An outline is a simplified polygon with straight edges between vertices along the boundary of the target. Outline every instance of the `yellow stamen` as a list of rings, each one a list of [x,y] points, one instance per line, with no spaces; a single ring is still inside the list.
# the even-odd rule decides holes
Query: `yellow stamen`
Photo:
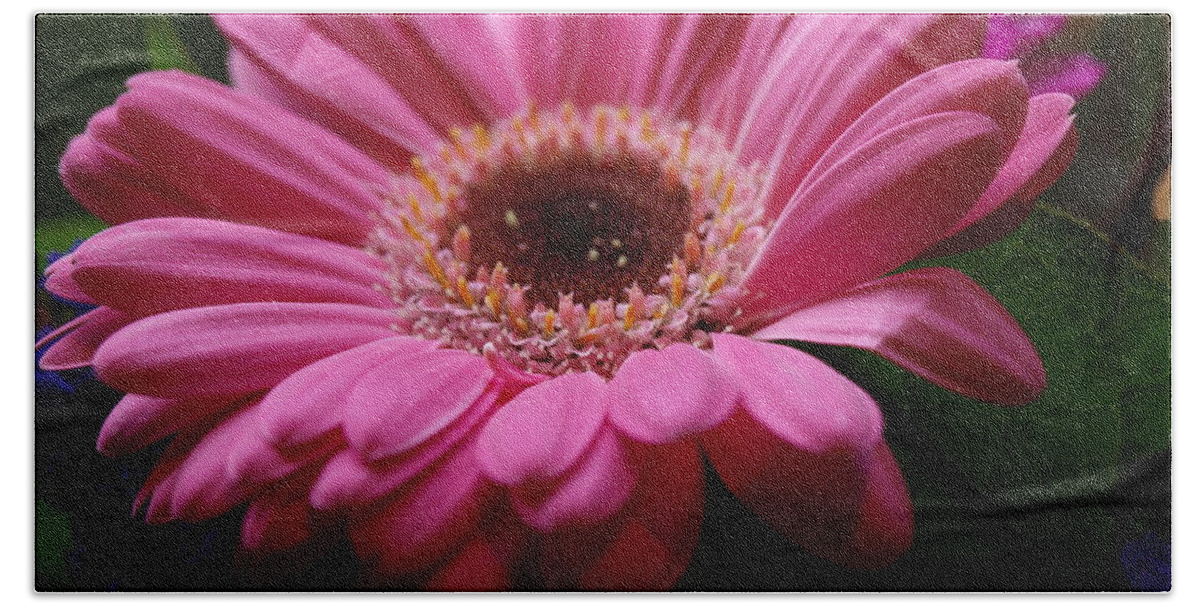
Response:
[[[689,232],[685,235],[684,252],[687,264],[694,266],[698,264],[703,254],[703,248],[698,236],[693,232]]]
[[[596,302],[592,302],[589,307],[588,312],[587,329],[592,329],[597,327],[599,318],[599,307]]]
[[[727,184],[724,196],[720,206],[720,213],[727,213],[732,205],[735,192],[735,184],[731,182]]]
[[[627,105],[625,105],[618,109],[617,117],[623,122],[627,124],[631,121],[631,108]]]
[[[641,116],[641,138],[648,143],[653,140],[654,132],[652,126],[652,122],[650,114],[648,112],[644,112]]]
[[[473,144],[477,151],[482,154],[487,152],[491,146],[490,137],[487,130],[481,125],[476,124],[473,128]]]
[[[463,262],[469,262],[471,250],[470,241],[470,229],[464,224],[460,224],[457,229],[453,238],[452,245],[452,249],[457,259]]]
[[[605,144],[608,119],[609,118],[607,112],[601,111],[597,113],[595,121],[595,140],[594,145],[602,148]]]
[[[465,147],[463,143],[463,139],[464,133],[459,127],[452,127],[449,132],[453,148],[460,158],[466,159],[468,155]]]
[[[419,158],[413,156],[411,163],[414,175],[422,185],[430,194],[435,202],[442,202],[442,194],[434,177],[428,172],[424,168]]]
[[[434,255],[433,250],[427,246],[423,254],[423,259],[427,269],[430,274],[444,289],[449,290],[451,286],[444,271]]]
[[[485,303],[494,316],[498,319],[501,315],[500,302],[500,294],[494,289],[489,289],[485,295]]]
[[[403,227],[410,237],[427,248],[429,248],[430,244],[424,234],[417,230],[410,220],[404,216],[399,216]]]
[[[709,276],[706,282],[706,289],[709,293],[713,293],[720,289],[725,284],[725,276],[719,272],[715,272]]]
[[[681,306],[683,300],[686,283],[686,269],[683,263],[679,258],[675,258],[672,265],[671,288],[671,300],[672,306],[677,307]]]
[[[414,194],[410,193],[408,195],[408,202],[413,216],[416,221],[421,223],[425,223],[424,215],[419,202]]]
[[[548,310],[543,321],[543,333],[546,338],[549,338],[553,336],[554,332],[555,314],[553,310]]]
[[[459,276],[457,283],[458,292],[461,300],[468,308],[475,308],[476,303],[475,299],[469,288],[465,276]]]
[[[686,127],[681,134],[681,139],[679,149],[679,164],[686,167],[688,159],[691,134],[691,127]]]
[[[740,239],[746,228],[745,222],[739,219],[736,224],[727,242],[728,245],[733,245]]]
[[[725,177],[723,168],[718,168],[714,175],[710,195],[711,196],[715,197],[719,191],[721,183],[724,181]]]
[[[629,331],[633,327],[637,320],[637,317],[635,308],[632,304],[626,306],[624,317],[624,330]]]
[[[529,328],[529,324],[523,317],[515,316],[511,316],[510,319],[512,325],[519,333],[523,334],[527,332]]]

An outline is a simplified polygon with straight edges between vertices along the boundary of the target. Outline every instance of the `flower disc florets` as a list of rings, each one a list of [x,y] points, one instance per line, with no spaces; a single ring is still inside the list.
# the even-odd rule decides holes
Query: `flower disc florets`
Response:
[[[709,331],[724,331],[735,314],[743,274],[766,235],[761,204],[762,179],[756,168],[741,167],[714,134],[646,112],[600,106],[583,115],[569,104],[553,112],[531,110],[487,129],[478,125],[468,134],[455,129],[440,153],[412,160],[412,178],[390,197],[390,211],[376,234],[375,249],[391,266],[389,291],[398,305],[401,331],[441,342],[445,346],[501,358],[525,371],[550,375],[589,370],[609,377],[630,353],[683,341],[707,347]]]

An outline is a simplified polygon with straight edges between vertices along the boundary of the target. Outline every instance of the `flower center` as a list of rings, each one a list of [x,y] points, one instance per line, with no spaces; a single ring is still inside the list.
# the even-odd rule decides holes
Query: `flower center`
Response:
[[[588,369],[609,376],[631,352],[684,341],[707,347],[709,331],[723,331],[735,314],[741,276],[765,235],[760,198],[762,181],[758,169],[741,167],[714,134],[643,112],[599,106],[583,117],[568,103],[555,112],[527,112],[489,128],[476,126],[469,135],[452,129],[449,143],[435,154],[413,160],[412,175],[389,198],[391,209],[381,220],[373,248],[391,267],[389,290],[398,307],[401,331],[439,341],[446,346],[497,357],[525,371],[552,375]]]

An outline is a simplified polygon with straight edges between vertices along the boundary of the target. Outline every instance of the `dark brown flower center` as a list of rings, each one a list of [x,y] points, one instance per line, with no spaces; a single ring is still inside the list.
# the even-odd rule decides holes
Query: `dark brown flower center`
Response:
[[[505,165],[469,184],[463,193],[461,222],[471,230],[471,264],[488,267],[498,261],[509,269],[510,279],[529,286],[531,302],[555,306],[559,294],[572,294],[577,302],[617,297],[633,283],[652,289],[681,249],[691,221],[691,198],[686,187],[662,170],[661,164],[625,155],[597,158],[585,152],[559,156],[553,163]]]

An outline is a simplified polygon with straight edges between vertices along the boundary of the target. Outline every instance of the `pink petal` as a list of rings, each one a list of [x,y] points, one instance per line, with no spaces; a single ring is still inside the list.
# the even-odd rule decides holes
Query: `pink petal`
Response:
[[[477,454],[484,472],[493,480],[505,485],[516,485],[529,481],[550,481],[560,476],[580,458],[601,426],[605,416],[607,395],[604,381],[591,371],[564,375],[526,389],[500,409],[482,429],[477,445]]]
[[[281,449],[293,449],[311,443],[341,426],[348,396],[360,377],[386,361],[405,358],[435,348],[434,343],[414,338],[398,336],[375,341],[320,360],[292,374],[268,392],[257,409],[260,434],[265,440]]]
[[[148,217],[163,216],[204,216],[208,214],[203,207],[183,194],[167,181],[166,176],[158,174],[139,159],[119,149],[98,136],[98,132],[112,132],[121,130],[116,107],[108,107],[95,114],[88,123],[88,130],[73,139],[68,145],[60,161],[60,175],[64,184],[74,198],[95,215],[111,225]]]
[[[389,185],[390,173],[339,138],[273,104],[201,78],[177,72],[149,72],[129,79],[129,91],[116,100],[115,111],[93,120],[85,137],[92,137],[134,161],[143,173],[130,176],[138,180],[146,178],[151,195],[173,190],[183,206],[184,215],[208,215],[356,245],[361,244],[375,226],[369,214],[382,208],[382,193]],[[81,201],[108,196],[109,192],[82,192],[80,188],[100,184],[75,183],[76,161],[89,162],[89,158],[67,156],[62,167],[66,187]],[[158,206],[133,210],[121,219],[159,215],[163,209]],[[82,174],[93,175],[99,167],[83,166]],[[108,208],[117,203],[101,203],[97,208]]]
[[[742,302],[741,328],[764,323],[889,271],[908,261],[937,239],[964,215],[994,176],[1006,151],[997,145],[1001,135],[991,119],[972,112],[946,112],[903,123],[864,144],[825,173],[793,201],[774,227],[742,285],[748,294]]]
[[[107,307],[100,307],[80,316],[45,338],[43,342],[52,337],[58,337],[57,341],[46,350],[38,363],[42,369],[54,371],[91,365],[97,349],[113,334],[135,320],[129,315]]]
[[[644,40],[629,42],[645,44],[657,42],[658,48],[653,54],[647,53],[635,58],[640,62],[631,71],[635,80],[630,101],[637,106],[661,108],[668,113],[687,120],[705,120],[700,109],[711,90],[723,88],[739,51],[745,43],[746,33],[755,17],[727,14],[667,15],[655,28],[648,27],[649,15],[640,15],[640,26],[645,27]]]
[[[132,222],[109,229],[89,239],[74,252],[47,269],[52,282],[66,275],[69,280],[100,302],[139,317],[175,309],[253,301],[338,302],[385,308],[392,303],[379,287],[384,282],[381,260],[359,250],[322,240],[256,227],[204,219],[180,218],[156,218]]]
[[[1016,406],[1036,399],[1046,385],[1045,372],[1036,350],[1013,317],[988,292],[957,270],[946,268],[924,268],[891,276],[863,285],[840,297],[797,312],[753,334],[759,340],[790,339],[853,346],[873,351],[940,386],[980,400]]]
[[[606,427],[600,431],[592,445],[580,458],[579,463],[550,490],[538,487],[518,487],[513,489],[511,495],[513,506],[523,521],[539,532],[548,532],[565,526],[594,524],[604,520],[622,507],[628,499],[635,485],[636,475],[629,465],[619,437],[611,428]]]
[[[685,436],[706,430],[724,420],[736,404],[740,394],[739,384],[710,356],[689,344],[674,344],[661,351],[647,350],[635,352],[623,362],[609,384],[609,411],[613,424],[631,438],[644,443],[671,443]]]
[[[343,427],[348,443],[360,454],[369,460],[384,459],[407,451],[443,430],[457,419],[483,394],[493,376],[484,358],[456,350],[436,350],[413,353],[407,357],[388,359],[360,376],[346,398]]]
[[[394,319],[390,311],[345,304],[249,303],[190,309],[166,313],[137,321],[109,337],[96,352],[93,364],[101,380],[124,391],[159,397],[187,397],[242,394],[271,387],[295,371],[320,359],[372,341],[395,335],[390,326]]]
[[[1075,101],[1065,94],[1046,94],[1031,98],[1028,118],[1020,139],[1004,165],[970,212],[953,227],[945,240],[934,245],[921,255],[928,257],[947,255],[977,248],[999,240],[1020,225],[1032,210],[1037,197],[1063,173],[1073,158],[1078,142],[1078,135],[1073,125],[1074,117],[1070,113]]]
[[[431,464],[452,449],[460,449],[474,453],[473,433],[495,406],[504,388],[494,383],[468,410],[443,431],[409,451],[387,460],[367,461],[356,450],[348,450],[336,455],[326,464],[312,487],[310,499],[315,508],[325,510],[340,509],[368,503],[379,499],[420,474]]]
[[[410,108],[407,101],[372,67],[322,35],[301,15],[230,14],[213,16],[215,21],[237,51],[236,62],[231,55],[230,70],[237,88],[253,92],[322,125],[341,136],[386,166],[404,167],[412,153],[429,150],[439,142],[437,132]],[[363,21],[371,17],[359,16]]]
[[[242,548],[253,552],[266,554],[279,552],[294,548],[309,540],[313,535],[313,520],[311,508],[305,498],[283,497],[274,494],[270,494],[252,502],[244,516],[241,531],[241,542]]]
[[[1039,62],[1035,62],[1027,67],[1032,93],[1037,94],[1063,93],[1077,99],[1081,99],[1092,91],[1100,82],[1107,72],[1107,65],[1086,54],[1079,53],[1060,57],[1049,58]]]
[[[704,502],[704,484],[698,452],[694,444],[682,442],[665,446],[639,446],[631,459],[637,466],[638,481],[634,494],[622,512],[598,526],[566,528],[544,537],[540,549],[543,575],[549,588],[601,590],[658,591],[670,589],[680,578],[690,562],[699,534]]]
[[[470,450],[460,450],[404,488],[377,512],[364,512],[351,521],[350,536],[356,552],[369,569],[386,577],[409,573],[426,568],[463,545],[495,498],[494,490],[481,473]]]
[[[480,592],[489,591],[505,591],[512,587],[508,566],[487,541],[482,539],[476,539],[470,543],[445,566],[438,569],[428,582],[427,589],[433,591]]]
[[[881,438],[882,418],[876,404],[864,390],[819,360],[799,350],[780,345],[759,342],[731,334],[713,334],[714,354],[741,382],[743,389],[743,405],[750,416],[798,449],[808,452],[817,453],[876,443]]]
[[[70,275],[71,255],[68,253],[46,267],[44,271],[45,280],[44,285],[46,290],[59,297],[76,302],[94,305],[99,304],[92,297],[83,292]]]
[[[243,435],[247,420],[252,418],[249,408],[243,408],[217,424],[195,443],[156,487],[148,509],[147,520],[156,523],[176,520],[197,521],[210,518],[227,511],[250,496],[238,478],[228,474],[226,464],[229,451]],[[282,458],[275,455],[273,465],[282,465]]]
[[[405,102],[415,115],[432,127],[434,133],[446,133],[453,126],[466,127],[477,123],[488,124],[494,120],[479,103],[480,92],[459,81],[455,72],[422,35],[411,15],[339,15],[327,14],[307,16],[310,27],[381,77]],[[269,39],[262,44],[271,45]]]
[[[887,93],[925,70],[977,55],[984,28],[983,18],[966,15],[845,15],[829,14],[798,17],[781,36],[771,60],[761,71],[754,90],[744,92],[735,114],[742,118],[740,131],[735,139],[735,149],[744,159],[761,159],[772,174],[771,188],[766,198],[768,215],[778,214],[820,155],[856,118]]]
[[[883,441],[814,453],[775,433],[744,409],[705,436],[704,446],[712,464],[735,496],[785,537],[824,558],[847,567],[880,567],[891,562],[908,548],[912,538],[912,511],[904,482]]]
[[[182,429],[191,427],[216,413],[244,405],[246,400],[231,398],[215,398],[181,399],[152,397],[134,394],[129,394],[121,399],[105,420],[97,441],[97,450],[106,456],[112,457],[131,453],[146,447]]]
[[[1025,82],[1015,63],[986,59],[972,59],[937,67],[916,77],[894,90],[874,105],[853,123],[825,152],[804,179],[797,192],[801,192],[856,149],[896,125],[933,114],[956,111],[976,112],[992,119],[999,129],[999,145],[1006,150],[1012,149],[1022,132],[1030,102]]]

